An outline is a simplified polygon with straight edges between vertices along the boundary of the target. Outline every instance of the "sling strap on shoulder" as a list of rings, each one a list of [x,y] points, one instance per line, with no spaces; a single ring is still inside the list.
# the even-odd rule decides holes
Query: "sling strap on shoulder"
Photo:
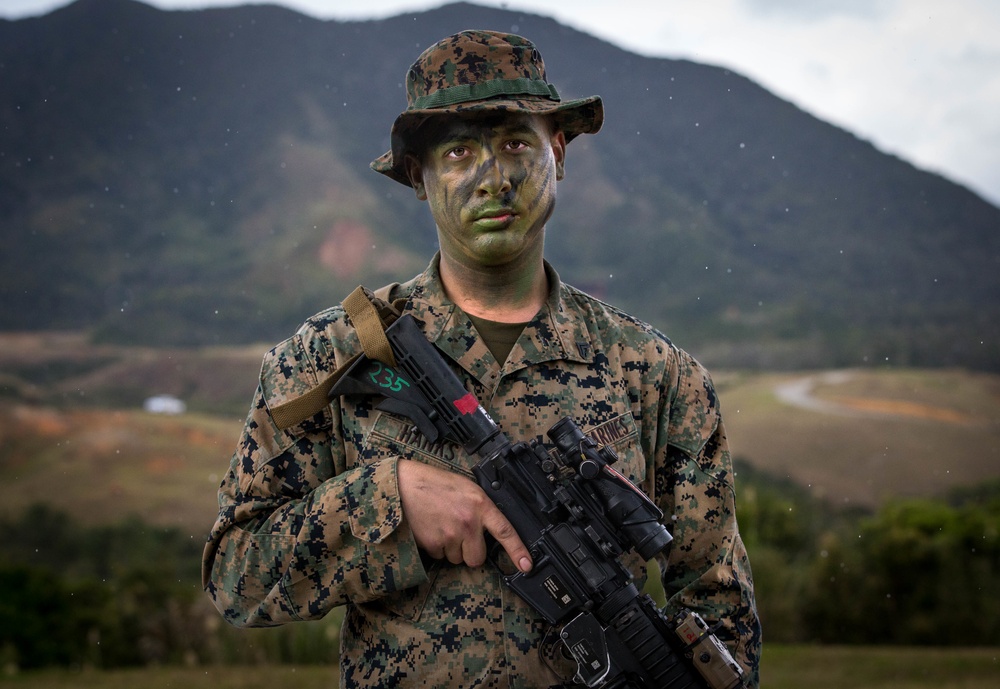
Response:
[[[396,367],[395,358],[390,345],[385,335],[385,329],[388,324],[383,321],[382,315],[373,302],[375,296],[363,286],[359,286],[343,301],[342,305],[349,317],[358,335],[364,352],[370,359],[380,361],[390,366]],[[387,308],[391,308],[386,305],[382,308],[383,313]],[[384,300],[380,300],[384,304]]]
[[[342,305],[357,333],[361,343],[364,355],[392,366],[396,365],[391,347],[385,335],[385,329],[398,318],[405,300],[398,300],[392,304],[388,302],[392,291],[399,283],[393,283],[373,292],[360,285],[343,301]],[[283,430],[296,425],[320,412],[327,406],[329,391],[336,382],[361,355],[360,353],[353,356],[325,379],[301,395],[271,408],[271,416],[278,428]]]

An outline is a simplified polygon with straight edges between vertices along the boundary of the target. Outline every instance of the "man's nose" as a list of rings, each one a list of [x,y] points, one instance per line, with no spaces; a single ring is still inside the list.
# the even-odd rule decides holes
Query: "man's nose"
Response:
[[[479,190],[482,195],[497,196],[507,193],[511,190],[510,178],[505,166],[501,160],[491,152],[486,152],[484,159],[480,164],[480,171]]]

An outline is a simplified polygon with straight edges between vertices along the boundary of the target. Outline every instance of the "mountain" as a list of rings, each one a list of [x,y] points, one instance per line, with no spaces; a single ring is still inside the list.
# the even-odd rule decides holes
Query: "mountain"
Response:
[[[564,279],[655,324],[679,344],[714,366],[803,367],[885,364],[1000,369],[1000,210],[960,185],[916,167],[798,109],[733,71],[687,61],[641,57],[540,16],[461,3],[426,12],[366,22],[321,21],[273,6],[166,12],[129,0],[82,0],[42,17],[0,23],[0,330],[87,330],[98,341],[177,345],[278,341],[313,312],[339,301],[359,282],[374,287],[423,269],[435,247],[434,224],[410,190],[368,170],[368,163],[387,149],[390,123],[405,106],[403,75],[420,50],[449,33],[471,27],[519,32],[537,43],[564,98],[602,94],[608,119],[601,133],[571,142],[555,218],[549,225],[547,254]]]

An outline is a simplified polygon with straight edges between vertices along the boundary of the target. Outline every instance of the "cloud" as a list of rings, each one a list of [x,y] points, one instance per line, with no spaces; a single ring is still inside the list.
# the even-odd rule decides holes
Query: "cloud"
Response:
[[[824,19],[833,16],[850,16],[876,18],[883,16],[897,0],[742,0],[749,14],[775,19],[812,20]]]
[[[720,0],[709,8],[692,2],[670,6],[671,23],[646,22],[646,26],[656,26],[660,34],[646,46],[660,45],[660,52],[735,69],[810,112],[924,168],[940,172],[983,193],[995,203],[1000,202],[1000,158],[996,155],[1000,124],[1000,49],[995,37],[1000,27],[1000,4],[986,0],[919,0],[874,2],[870,5],[853,2],[787,2],[783,0]]]

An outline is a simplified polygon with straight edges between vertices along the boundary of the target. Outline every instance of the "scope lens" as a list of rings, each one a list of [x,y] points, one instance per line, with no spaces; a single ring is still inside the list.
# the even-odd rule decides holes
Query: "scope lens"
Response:
[[[672,537],[665,527],[657,524],[656,526],[651,525],[647,528],[642,536],[635,535],[636,538],[642,538],[641,542],[633,542],[634,547],[644,561],[648,561],[653,557],[658,554],[666,551],[672,541]]]

